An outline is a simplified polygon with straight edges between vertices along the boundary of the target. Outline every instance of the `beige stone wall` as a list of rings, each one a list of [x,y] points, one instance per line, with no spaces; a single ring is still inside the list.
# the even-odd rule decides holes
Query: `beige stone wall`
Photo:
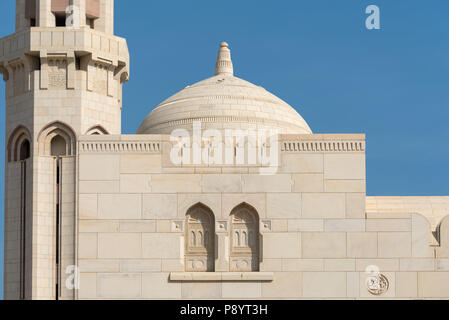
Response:
[[[264,298],[282,299],[315,298],[373,299],[386,298],[426,298],[449,297],[449,287],[446,280],[449,264],[444,258],[435,258],[430,223],[422,216],[413,212],[387,215],[365,212],[365,144],[363,135],[321,135],[303,136],[285,135],[281,142],[281,164],[276,175],[260,176],[255,167],[204,167],[196,166],[174,167],[168,160],[169,145],[167,136],[134,136],[82,137],[79,143],[78,262],[81,269],[81,284],[77,299],[125,298],[129,299]],[[184,273],[185,216],[188,209],[197,203],[202,203],[211,209],[217,222],[216,237],[217,245],[215,273]],[[229,273],[229,222],[231,210],[245,201],[258,211],[260,218],[260,235],[261,239],[260,272],[246,273]],[[371,294],[365,285],[368,266],[377,266],[388,282],[388,290],[380,296]]]
[[[449,196],[443,197],[434,197],[430,196],[416,197],[409,197],[387,196],[381,197],[378,196],[374,197],[367,197],[366,206],[366,210],[371,213],[392,214],[396,213],[409,212],[419,213],[427,218],[431,225],[432,231],[436,231],[439,225],[444,218],[449,215]]]
[[[20,246],[19,242],[20,236],[20,188],[20,164],[16,163],[9,166],[5,179],[6,195],[10,195],[5,202],[5,223],[10,227],[5,232],[4,255],[5,253],[5,277],[4,281],[5,291],[5,299],[12,299],[20,297],[20,270],[19,266],[20,256]]]
[[[24,292],[25,298],[54,299],[56,278],[64,286],[67,274],[56,275],[56,203],[59,198],[61,217],[60,273],[73,263],[80,267],[80,290],[59,287],[61,299],[231,299],[260,298],[283,299],[320,298],[363,299],[404,298],[449,298],[449,206],[446,198],[366,198],[365,135],[284,135],[280,137],[279,166],[273,175],[262,175],[258,166],[175,166],[169,159],[171,144],[168,136],[148,135],[121,136],[122,85],[129,78],[129,55],[126,41],[113,35],[113,0],[99,0],[99,16],[92,29],[82,21],[79,29],[56,28],[51,0],[39,0],[36,9],[37,27],[29,28],[23,0],[17,0],[16,33],[0,40],[0,70],[6,83],[6,141],[23,130],[31,142],[31,156],[25,165],[29,174],[27,178],[25,272],[20,269],[20,179],[21,162],[11,161],[6,164],[5,231],[5,298],[16,299]],[[214,272],[185,272],[196,268],[194,258],[191,266],[186,267],[186,250],[196,246],[187,233],[186,213],[199,202],[213,213],[215,258]],[[241,206],[258,216],[258,234],[250,252],[239,253],[239,240],[234,242],[232,213]],[[58,134],[67,142],[67,154],[59,160],[51,155],[50,141]],[[366,286],[374,267],[380,272],[381,288]],[[70,0],[86,14],[86,0]],[[60,189],[56,188],[56,164],[60,163]],[[273,125],[264,114],[260,129]],[[248,258],[259,261],[257,268],[247,264]],[[204,120],[216,121],[214,114]],[[253,127],[243,122],[240,128]],[[113,135],[88,136],[93,133]],[[22,277],[27,285],[21,287]]]

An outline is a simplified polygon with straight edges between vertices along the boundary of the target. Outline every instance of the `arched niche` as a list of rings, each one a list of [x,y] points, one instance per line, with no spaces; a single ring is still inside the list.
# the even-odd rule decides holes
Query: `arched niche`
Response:
[[[253,207],[246,203],[242,203],[233,209],[231,213],[230,244],[231,251],[230,264],[230,271],[240,272],[259,271],[259,254],[260,250],[259,245],[259,216],[257,212]]]
[[[32,191],[31,187],[32,177],[30,180],[29,167],[26,160],[31,158],[32,149],[31,144],[32,139],[29,130],[25,127],[21,125],[13,130],[8,139],[7,146],[7,158],[8,162],[15,162],[19,164],[8,169],[9,173],[6,178],[7,192],[7,197],[12,205],[6,207],[6,216],[14,215],[14,226],[10,227],[11,235],[6,237],[4,241],[13,242],[17,255],[18,270],[17,275],[18,292],[20,299],[26,299],[29,286],[27,279],[27,273],[29,272],[30,242],[29,233],[26,226],[30,226],[30,204],[28,200]],[[15,177],[11,180],[17,180],[12,184],[12,188],[9,180],[11,176]]]
[[[10,135],[7,146],[7,156],[8,162],[21,161],[25,160],[31,157],[32,152],[31,143],[31,136],[29,131],[26,127],[22,126],[18,126]]]
[[[215,222],[214,215],[211,209],[201,203],[198,203],[190,208],[187,212],[186,217],[186,233],[185,238],[186,250],[185,265],[186,271],[195,272],[213,272],[215,263]]]
[[[43,156],[74,156],[76,153],[76,136],[73,130],[67,125],[63,123],[59,122],[55,122],[46,126],[40,133],[38,137],[39,150],[39,154]]]
[[[51,152],[50,152],[52,156],[58,157],[67,155],[67,143],[65,139],[60,135],[55,135],[52,139],[50,143]]]
[[[19,160],[22,161],[26,160],[26,159],[30,158],[30,154],[31,152],[30,147],[30,143],[28,139],[25,139],[21,144],[19,150]]]

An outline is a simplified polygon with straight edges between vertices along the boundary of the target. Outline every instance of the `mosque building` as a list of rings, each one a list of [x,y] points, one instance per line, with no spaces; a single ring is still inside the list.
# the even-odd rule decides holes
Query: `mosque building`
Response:
[[[366,197],[365,134],[314,134],[308,124],[294,108],[263,88],[235,76],[229,43],[220,43],[214,76],[183,89],[154,108],[134,135],[121,135],[122,87],[129,78],[130,59],[126,40],[114,35],[114,0],[16,0],[16,32],[0,40],[0,71],[6,84],[5,251],[5,298],[69,300],[100,299],[420,299],[449,298],[449,197]],[[80,17],[77,28],[66,24],[68,6],[75,7]]]

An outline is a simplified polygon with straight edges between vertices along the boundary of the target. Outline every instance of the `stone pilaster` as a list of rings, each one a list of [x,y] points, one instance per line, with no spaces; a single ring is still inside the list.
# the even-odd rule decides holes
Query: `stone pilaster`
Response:
[[[51,0],[35,0],[37,1],[36,6],[37,4],[37,26],[42,27],[55,27],[56,24],[54,15],[52,14],[51,5]]]
[[[218,255],[215,262],[215,272],[228,272],[230,268],[229,263],[229,244],[228,227],[229,229],[228,221],[217,221],[216,226],[216,239],[217,243],[216,245],[218,249]]]

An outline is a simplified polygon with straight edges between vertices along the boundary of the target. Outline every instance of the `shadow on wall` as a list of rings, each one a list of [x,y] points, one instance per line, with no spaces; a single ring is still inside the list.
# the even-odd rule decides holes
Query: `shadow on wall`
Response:
[[[438,227],[438,231],[439,239],[440,246],[437,251],[437,258],[449,258],[449,215],[448,215],[441,221]]]
[[[5,152],[5,133],[3,129],[0,132],[0,148],[1,152],[0,157],[0,208],[0,253],[0,300],[3,300],[3,285],[4,281],[3,277],[4,259],[4,202],[4,184]],[[5,128],[5,110],[4,103],[5,99],[4,95],[5,89],[3,80],[0,74],[0,128]]]

